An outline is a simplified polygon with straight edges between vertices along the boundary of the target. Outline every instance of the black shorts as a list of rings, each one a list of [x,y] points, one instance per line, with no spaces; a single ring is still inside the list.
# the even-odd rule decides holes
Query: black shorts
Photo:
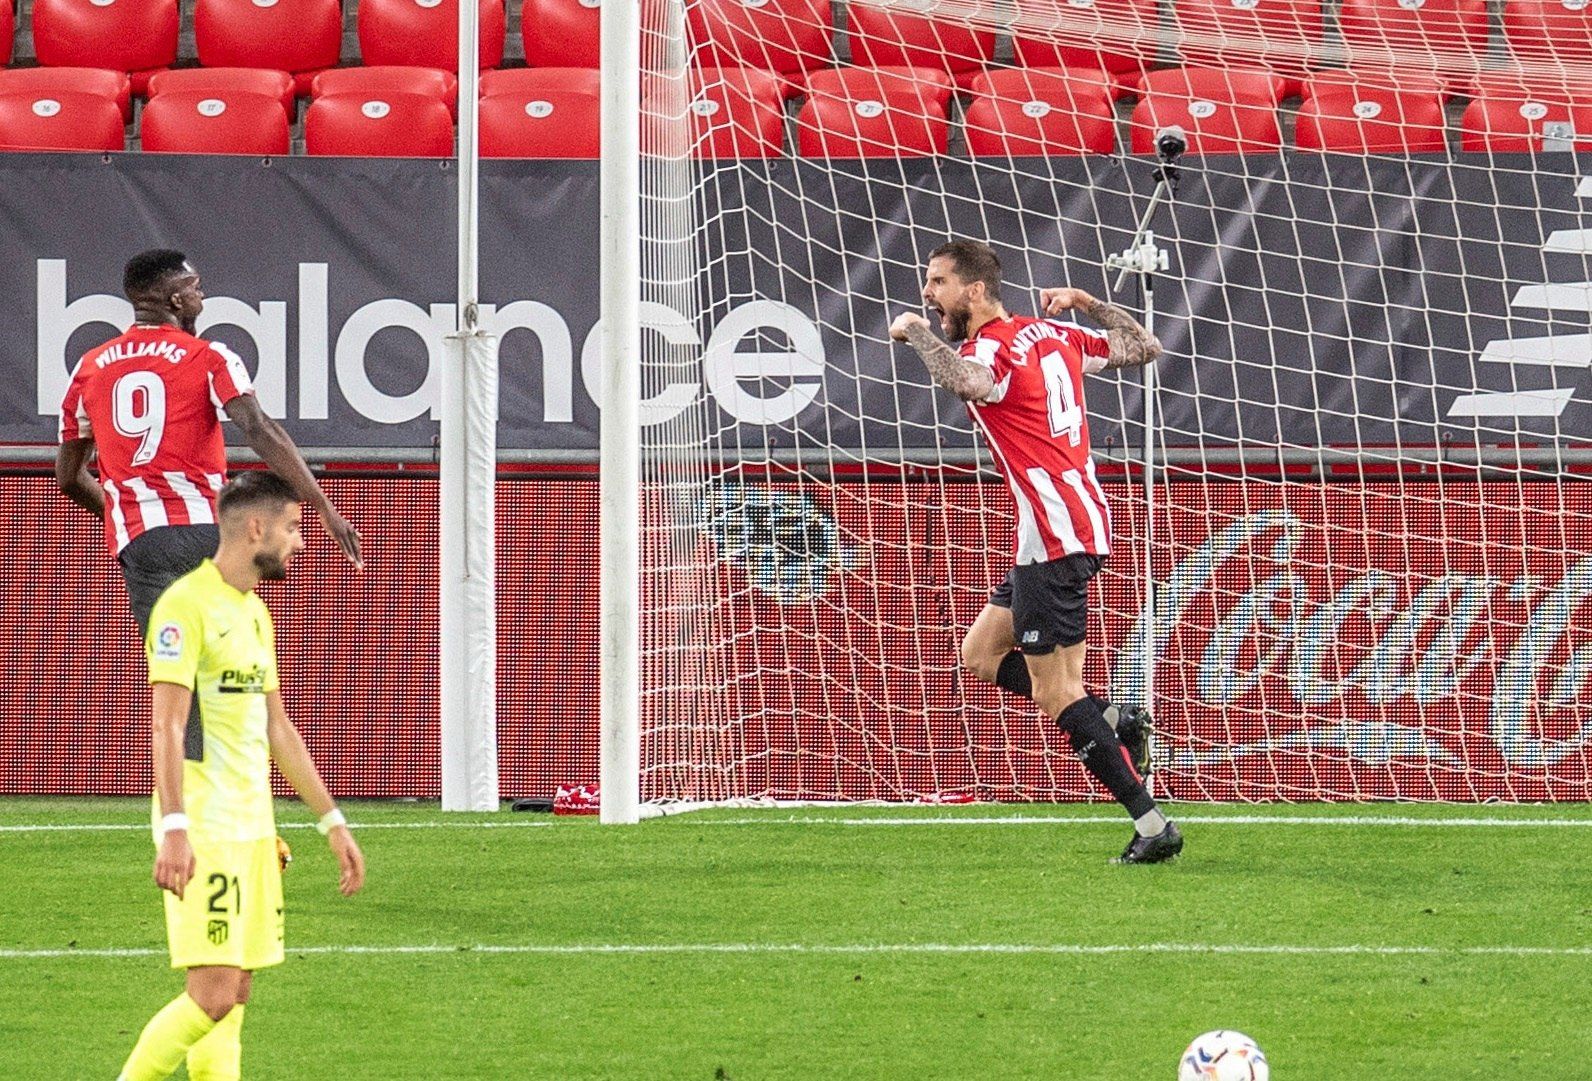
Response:
[[[990,596],[989,604],[1011,609],[1015,635],[1019,648],[1026,654],[1041,655],[1085,641],[1087,628],[1087,584],[1099,571],[1103,561],[1101,557],[1085,553],[1076,553],[1056,560],[1015,566]]]
[[[156,527],[141,534],[126,545],[119,556],[132,610],[138,625],[141,639],[146,636],[152,610],[159,597],[178,579],[198,568],[203,560],[214,555],[219,545],[219,527],[213,524]]]

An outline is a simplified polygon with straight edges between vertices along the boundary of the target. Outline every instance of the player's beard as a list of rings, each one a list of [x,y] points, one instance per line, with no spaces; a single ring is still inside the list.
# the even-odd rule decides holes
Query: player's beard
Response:
[[[197,314],[192,315],[183,315],[179,316],[179,324],[181,329],[186,333],[192,335],[197,334]]]
[[[259,573],[261,580],[270,581],[279,581],[287,579],[287,566],[286,561],[281,555],[262,551],[255,554],[253,558],[254,565]]]
[[[967,338],[971,316],[970,309],[964,305],[959,308],[947,306],[942,312],[942,327],[948,340],[954,342],[962,341]]]

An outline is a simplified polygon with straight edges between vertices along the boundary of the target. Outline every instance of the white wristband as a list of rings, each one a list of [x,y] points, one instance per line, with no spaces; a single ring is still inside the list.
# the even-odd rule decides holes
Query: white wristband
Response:
[[[334,808],[320,818],[316,825],[318,832],[324,836],[329,834],[331,830],[340,826],[347,826],[347,819],[339,808]]]
[[[161,823],[161,830],[162,834],[178,830],[187,832],[190,827],[189,817],[184,812],[173,812],[163,816]]]

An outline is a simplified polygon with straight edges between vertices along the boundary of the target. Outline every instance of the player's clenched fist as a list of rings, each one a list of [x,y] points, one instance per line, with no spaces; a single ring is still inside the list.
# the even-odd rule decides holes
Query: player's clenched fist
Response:
[[[1057,315],[1064,311],[1081,307],[1094,302],[1095,298],[1084,290],[1070,287],[1042,289],[1040,293],[1040,308],[1045,315]]]
[[[162,838],[154,868],[154,879],[159,888],[172,892],[179,900],[183,897],[186,886],[193,877],[196,867],[196,859],[185,830],[168,830]]]
[[[893,340],[900,341],[907,341],[909,329],[915,325],[929,326],[928,321],[923,315],[911,312],[907,312],[898,316],[890,326],[890,335]]]

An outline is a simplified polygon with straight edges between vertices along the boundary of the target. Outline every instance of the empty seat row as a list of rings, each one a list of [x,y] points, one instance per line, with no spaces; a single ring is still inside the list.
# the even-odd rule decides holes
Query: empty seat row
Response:
[[[305,94],[314,75],[341,63],[342,11],[339,0],[198,0],[194,10],[194,38],[201,66],[270,68],[294,74],[298,93]],[[132,74],[134,93],[142,94],[151,75],[176,63],[180,21],[178,0],[33,0],[32,21],[34,51],[39,65],[112,68]],[[365,0],[357,15],[361,57],[367,65],[426,66],[456,71],[458,0]],[[478,0],[481,20],[481,67],[497,68],[503,61],[506,17],[503,0]],[[9,61],[10,34],[4,38]],[[579,9],[581,0],[568,0]]]
[[[1298,112],[1293,145],[1300,150],[1357,154],[1439,154],[1449,149],[1443,88],[1416,83],[1408,86],[1342,82],[1324,86],[1305,98]],[[1044,156],[1116,151],[1116,118],[1108,100],[1075,85],[1058,85],[1025,100],[999,95],[974,96],[962,125],[969,154],[975,157]],[[851,101],[814,94],[797,121],[798,152],[805,157],[892,157],[947,153],[950,123],[942,107],[910,95],[892,94],[875,101]],[[1501,84],[1470,101],[1460,123],[1460,146],[1463,151],[1502,153],[1592,149],[1592,82],[1574,96],[1533,94],[1528,88]],[[1183,127],[1192,154],[1275,154],[1285,147],[1276,104],[1270,97],[1218,100],[1174,92],[1144,94],[1131,114],[1129,147],[1136,155],[1153,153],[1157,133],[1171,125]]]
[[[1006,69],[978,75],[961,124],[968,152],[977,157],[1035,156],[1114,152],[1118,135],[1111,88],[1103,77],[1083,80],[1067,70]],[[653,86],[643,106],[643,147],[661,153],[689,153],[706,158],[773,157],[785,154],[785,82],[771,72],[734,68],[702,71],[693,86]],[[1330,73],[1308,81],[1293,140],[1300,149],[1360,153],[1431,153],[1446,150],[1445,91],[1439,82]],[[1150,79],[1131,115],[1131,151],[1149,153],[1159,129],[1176,124],[1186,131],[1191,153],[1276,153],[1283,143],[1277,112],[1284,81],[1267,72],[1236,73],[1184,68]],[[833,92],[811,91],[795,119],[796,151],[803,156],[840,158],[944,155],[952,142],[950,95],[927,82],[860,88],[841,79]],[[452,154],[456,87],[450,73],[377,90],[343,87],[323,74],[302,126],[309,154],[376,156],[446,156]],[[154,78],[139,130],[146,151],[281,155],[289,153],[293,101],[282,82],[202,87],[179,71]],[[600,96],[590,83],[538,84],[505,71],[489,82],[480,107],[481,150],[488,157],[595,158],[599,150]],[[1468,105],[1461,126],[1461,148],[1502,152],[1592,146],[1592,85],[1540,88],[1500,75]],[[105,85],[101,92],[8,90],[0,77],[0,149],[121,150],[125,144],[125,86]]]
[[[1298,93],[1304,98],[1297,112],[1294,142],[1299,149],[1367,153],[1439,153],[1448,147],[1446,106],[1451,86],[1435,73],[1334,70],[1315,73],[1298,85],[1269,72],[1184,67],[1147,75],[1133,117],[1133,152],[1150,153],[1155,131],[1177,124],[1186,130],[1191,153],[1272,153],[1283,144],[1277,109],[1285,97]],[[1592,70],[1578,78],[1543,75],[1523,68],[1483,72],[1474,78],[1460,123],[1460,146],[1465,151],[1533,152],[1581,138],[1577,145],[1592,145]]]
[[[312,155],[446,157],[454,153],[454,118],[447,104],[436,97],[397,91],[381,95],[334,93],[317,98],[306,111],[303,132],[306,152]],[[216,153],[282,156],[291,152],[289,116],[278,97],[242,90],[215,93],[177,89],[156,94],[141,113],[140,134],[144,150],[153,152]],[[599,98],[594,94],[552,91],[528,102],[517,97],[484,98],[481,108],[482,154],[500,157],[597,157]],[[0,93],[0,150],[75,150],[120,151],[125,147],[125,128],[115,101],[89,94],[67,92],[49,96]]]
[[[342,11],[339,0],[195,0],[194,37],[200,65],[274,68],[295,74],[302,94],[315,73],[341,63]],[[33,0],[32,23],[36,58],[41,65],[109,67],[134,74],[134,92],[142,93],[147,73],[173,65],[177,58],[180,0]],[[1015,56],[1020,66],[1091,66],[1115,73],[1143,72],[1160,50],[1158,0],[1015,0],[1012,31]],[[704,47],[698,62],[710,66],[753,66],[792,76],[835,64],[831,0],[698,0],[688,8],[693,42]],[[1354,65],[1472,68],[1488,42],[1487,0],[1342,0],[1337,21]],[[1173,9],[1185,34],[1187,63],[1243,63],[1303,74],[1308,56],[1322,44],[1321,0],[1174,0]],[[995,31],[862,4],[849,4],[846,15],[850,57],[859,66],[923,66],[947,72],[963,88],[994,59]],[[361,0],[356,17],[361,58],[365,64],[456,68],[458,0]],[[1528,62],[1592,63],[1592,14],[1583,0],[1505,0],[1503,26],[1514,56]],[[523,3],[520,27],[529,66],[597,66],[599,0],[509,0]],[[493,69],[502,63],[507,21],[503,0],[476,0],[481,8],[481,66]],[[12,5],[0,2],[0,62],[10,62]],[[648,40],[662,39],[661,5],[645,3],[642,17],[659,28]]]

